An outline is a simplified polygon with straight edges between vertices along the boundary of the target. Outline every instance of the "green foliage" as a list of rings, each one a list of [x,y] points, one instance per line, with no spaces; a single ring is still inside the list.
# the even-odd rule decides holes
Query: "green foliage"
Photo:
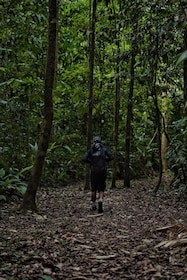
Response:
[[[187,182],[187,129],[186,131],[187,123],[187,117],[185,117],[175,122],[171,125],[172,135],[172,139],[168,148],[168,154],[167,152],[168,157],[168,161],[170,166],[170,169],[174,172],[175,176],[175,178],[173,184],[176,186],[185,185]]]
[[[171,158],[171,161],[175,161],[175,165],[171,166],[174,168],[174,166],[178,166],[179,167],[184,164],[187,163],[187,129],[186,131],[187,123],[187,117],[186,117],[174,122],[170,127],[172,130],[172,139],[169,146],[168,153],[168,157]]]
[[[134,88],[131,152],[131,164],[132,176],[138,177],[146,174],[147,170],[158,167],[158,147],[156,139],[151,142],[156,129],[156,120],[154,103],[151,94],[152,83],[155,72],[157,77],[156,86],[158,96],[162,94],[163,84],[167,84],[168,95],[171,101],[169,107],[169,122],[173,124],[169,128],[168,133],[171,140],[168,153],[170,167],[184,165],[186,154],[186,135],[182,110],[183,103],[182,68],[176,66],[176,57],[179,63],[186,59],[186,51],[178,58],[183,43],[183,31],[180,16],[180,6],[178,2],[159,1],[121,1],[121,8],[118,1],[99,1],[97,11],[94,80],[93,134],[101,134],[107,147],[112,148],[116,71],[116,57],[120,57],[119,72],[121,90],[118,149],[118,166],[119,172],[122,176],[125,152],[125,136],[127,101],[130,77],[130,59],[132,51],[136,51],[135,83]],[[32,166],[37,152],[39,134],[43,110],[43,92],[45,76],[45,64],[47,48],[47,25],[48,15],[47,0],[15,1],[6,0],[1,6],[2,19],[0,24],[1,46],[0,50],[2,61],[0,68],[0,107],[1,111],[0,120],[0,155],[1,187],[6,188],[10,186],[14,188],[26,186],[27,172],[22,172],[25,166]],[[58,63],[54,95],[54,115],[52,137],[45,164],[42,184],[59,186],[74,181],[82,180],[84,176],[84,167],[81,163],[82,156],[86,149],[86,140],[88,101],[88,50],[89,0],[76,1],[60,1],[58,42]],[[120,54],[117,53],[117,45],[120,40]],[[161,111],[161,102],[159,97],[159,106]],[[155,57],[159,58],[157,66]]]
[[[44,79],[44,59],[46,51],[47,41],[47,0],[43,0],[39,2],[35,1],[21,1],[12,3],[10,0],[4,2],[1,8],[2,15],[1,26],[1,53],[2,61],[0,75],[1,79],[0,90],[1,97],[0,104],[1,113],[0,120],[1,133],[0,140],[0,168],[3,168],[10,177],[11,182],[18,180],[19,184],[19,177],[16,177],[19,170],[23,170],[23,166],[30,166],[33,162],[33,156],[31,152],[29,143],[37,142],[38,138],[39,125],[41,121],[42,110],[43,106],[42,95]]]
[[[56,183],[56,185],[67,185],[68,183],[72,183],[76,180],[77,181],[83,178],[84,174],[83,172],[84,168],[83,164],[81,163],[81,159],[85,150],[85,144],[81,146],[80,144],[81,140],[80,141],[80,136],[76,130],[74,133],[63,136],[59,135],[58,143],[52,143],[48,151],[46,161],[45,172],[45,176],[49,179],[44,183],[50,185]]]
[[[182,62],[187,59],[187,50],[183,52],[178,59],[176,65],[178,65]]]
[[[1,197],[0,200],[6,200],[6,195],[11,196],[14,194],[14,195],[21,196],[25,193],[27,185],[27,184],[24,180],[25,176],[24,175],[26,174],[31,170],[32,166],[30,166],[25,168],[24,168],[20,171],[11,169],[6,172],[2,167],[0,170],[0,193]]]

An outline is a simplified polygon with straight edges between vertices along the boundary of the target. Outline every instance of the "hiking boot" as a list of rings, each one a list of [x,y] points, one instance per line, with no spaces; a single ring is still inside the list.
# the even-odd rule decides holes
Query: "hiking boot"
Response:
[[[99,201],[98,204],[98,211],[99,213],[103,213],[102,201]]]
[[[97,207],[93,205],[91,207],[92,212],[93,211],[97,210]]]

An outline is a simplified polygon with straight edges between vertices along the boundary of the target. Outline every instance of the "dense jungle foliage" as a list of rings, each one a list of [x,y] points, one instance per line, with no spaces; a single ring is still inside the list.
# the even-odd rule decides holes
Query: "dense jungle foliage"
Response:
[[[186,58],[186,52],[187,6],[185,1],[146,0],[140,1],[135,0],[131,1],[101,1],[97,2],[97,15],[95,35],[94,99],[93,116],[93,135],[99,134],[108,148],[113,149],[114,118],[116,75],[120,77],[120,100],[117,157],[117,176],[122,179],[124,168],[127,108],[130,77],[131,53],[135,52],[134,92],[132,101],[133,111],[130,163],[131,169],[131,178],[138,178],[152,174],[159,169],[159,150],[157,138],[157,125],[155,99],[153,92],[153,84],[155,86],[159,112],[163,111],[162,94],[167,92],[167,124],[163,129],[168,141],[167,152],[168,169],[174,174],[174,183],[186,187],[187,149],[187,117],[185,110],[186,95],[184,91],[186,78],[183,65]],[[43,97],[46,59],[48,18],[48,4],[47,0],[38,1],[34,0],[15,1],[7,0],[0,4],[1,19],[0,28],[1,32],[0,101],[1,112],[0,117],[0,185],[1,189],[14,188],[24,191],[27,184],[28,176],[33,164],[37,149],[38,137],[43,111]],[[42,180],[42,184],[52,186],[60,186],[79,181],[84,179],[85,167],[81,162],[82,156],[86,149],[88,101],[88,80],[89,72],[88,61],[90,5],[91,1],[85,0],[67,0],[59,2],[58,47],[58,65],[53,96],[54,106],[54,115],[52,137],[48,151]],[[119,73],[115,74],[117,57],[119,62]]]

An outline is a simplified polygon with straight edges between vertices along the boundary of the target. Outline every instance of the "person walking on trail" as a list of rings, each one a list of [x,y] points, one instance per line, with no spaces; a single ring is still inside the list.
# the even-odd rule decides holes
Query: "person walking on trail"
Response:
[[[103,212],[103,204],[104,192],[106,188],[106,162],[113,160],[114,158],[111,152],[106,149],[103,145],[99,136],[95,136],[93,139],[93,143],[90,149],[84,154],[82,161],[90,164],[91,172],[91,198],[92,204],[91,208],[92,210],[96,210],[97,209],[96,204],[96,198],[97,192],[99,193],[98,210],[99,214]]]

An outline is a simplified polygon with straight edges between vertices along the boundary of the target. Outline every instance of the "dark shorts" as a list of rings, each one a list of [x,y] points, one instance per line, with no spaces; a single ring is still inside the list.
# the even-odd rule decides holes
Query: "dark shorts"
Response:
[[[96,191],[101,192],[105,191],[106,187],[106,172],[105,170],[103,171],[98,173],[98,172],[91,171],[91,190],[95,192]]]

